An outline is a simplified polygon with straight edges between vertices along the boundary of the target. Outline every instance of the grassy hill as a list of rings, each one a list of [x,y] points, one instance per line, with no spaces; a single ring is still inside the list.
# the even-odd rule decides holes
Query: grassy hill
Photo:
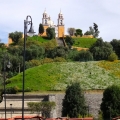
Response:
[[[95,38],[85,38],[77,37],[72,38],[76,41],[75,42],[73,46],[79,47],[88,48],[95,43],[97,39]]]
[[[51,41],[46,37],[43,37],[35,35],[36,36],[28,37],[27,40],[33,40],[41,42],[42,43]]]
[[[55,63],[51,63],[45,64],[26,70],[25,75],[25,90],[38,91],[44,91],[61,90],[65,90],[65,89],[67,85],[73,83],[71,82],[77,81],[81,83],[81,87],[86,90],[92,89],[90,90],[97,89],[104,89],[108,86],[114,84],[120,85],[120,61],[114,62],[100,61],[102,62],[69,62]],[[7,81],[9,84],[8,83],[6,87],[12,87],[10,86],[17,87],[20,91],[22,88],[22,73],[20,73],[20,74],[14,77]]]
[[[95,43],[97,39],[95,38],[84,38],[78,37],[74,37],[72,38],[76,41],[75,42],[73,46],[79,47],[88,48]],[[28,37],[27,40],[38,41],[41,43],[43,43],[43,44],[47,42],[50,42],[51,40],[50,40],[46,37],[36,36],[32,36],[34,37]],[[55,40],[56,39],[52,39],[52,41]]]

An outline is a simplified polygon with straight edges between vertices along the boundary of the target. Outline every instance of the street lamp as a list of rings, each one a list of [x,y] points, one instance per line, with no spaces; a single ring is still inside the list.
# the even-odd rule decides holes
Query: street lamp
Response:
[[[5,110],[5,120],[6,120],[6,87],[5,83],[6,79],[6,67],[9,68],[10,68],[11,64],[9,60],[7,55],[4,53],[3,60],[3,72],[4,86],[4,96]],[[7,60],[9,61],[6,61]]]
[[[26,20],[24,20],[24,43],[23,56],[23,78],[22,85],[23,83],[22,88],[22,120],[24,120],[24,89],[25,75],[25,64],[26,50],[26,44],[27,34],[29,36],[33,36],[34,32],[35,33],[33,29],[33,26],[31,25],[33,25],[31,16],[29,14],[26,18]],[[27,29],[29,24],[30,26],[29,32]],[[30,18],[30,20],[27,19]]]
[[[11,114],[11,119],[12,117],[12,104],[10,104]]]
[[[111,120],[111,106],[107,107],[109,108],[109,119]]]

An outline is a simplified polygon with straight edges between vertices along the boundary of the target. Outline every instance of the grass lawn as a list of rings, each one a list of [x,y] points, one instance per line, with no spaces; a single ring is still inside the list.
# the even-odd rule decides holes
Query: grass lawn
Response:
[[[33,37],[28,37],[27,40],[35,40],[41,42],[42,43],[51,41],[46,37],[36,36],[31,36]]]
[[[93,45],[96,41],[98,39],[94,38],[83,38],[77,37],[79,38],[76,37],[72,38],[76,41],[75,42],[73,46],[86,48],[90,48],[92,44]]]
[[[32,91],[57,91],[61,90],[63,91],[65,90],[67,85],[72,83],[72,82],[76,81],[80,82],[81,86],[84,90],[100,90],[104,89],[109,86],[113,84],[120,85],[120,77],[113,73],[119,69],[120,71],[120,61],[116,62],[115,63],[109,70],[103,67],[104,61],[96,62],[92,61],[94,62],[65,62],[51,63],[45,64],[35,67],[29,69],[25,71],[25,90],[29,89]],[[22,73],[21,73],[16,76],[10,79],[8,84],[5,86],[8,87],[14,86],[17,87],[20,91],[22,88]],[[107,60],[106,63],[107,65]],[[113,67],[116,66],[118,67]]]

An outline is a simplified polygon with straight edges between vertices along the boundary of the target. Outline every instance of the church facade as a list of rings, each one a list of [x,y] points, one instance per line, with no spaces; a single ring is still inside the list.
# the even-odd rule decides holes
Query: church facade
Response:
[[[47,28],[50,27],[55,28],[55,36],[59,38],[59,37],[63,37],[64,35],[65,30],[64,25],[64,21],[63,15],[60,10],[60,13],[58,14],[57,25],[55,25],[53,21],[52,21],[50,17],[47,13],[46,11],[46,9],[43,14],[42,20],[42,24],[44,28],[44,34],[43,32],[42,36],[47,36],[46,31]]]

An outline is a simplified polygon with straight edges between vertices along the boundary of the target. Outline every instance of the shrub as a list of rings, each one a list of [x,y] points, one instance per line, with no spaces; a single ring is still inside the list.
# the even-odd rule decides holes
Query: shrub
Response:
[[[88,61],[92,61],[93,59],[93,57],[90,51],[82,50],[75,56],[75,61],[86,61],[84,62]]]
[[[66,60],[64,58],[60,57],[56,57],[55,59],[54,57],[54,62],[66,62]]]
[[[23,91],[27,92],[31,92],[32,90],[32,89],[28,87]]]
[[[45,63],[49,63],[53,62],[53,59],[49,58],[45,58],[41,60],[42,65],[43,64]]]
[[[119,60],[118,59],[118,57],[116,53],[111,53],[109,57],[108,55],[108,60],[111,61]]]
[[[6,89],[5,93],[8,94],[16,94],[19,90],[20,89],[16,86],[12,87],[10,87],[6,88]],[[4,93],[4,92],[3,91],[3,93]]]
[[[26,69],[36,66],[39,66],[41,64],[40,60],[33,60],[35,59],[31,60],[28,62],[26,62]]]

